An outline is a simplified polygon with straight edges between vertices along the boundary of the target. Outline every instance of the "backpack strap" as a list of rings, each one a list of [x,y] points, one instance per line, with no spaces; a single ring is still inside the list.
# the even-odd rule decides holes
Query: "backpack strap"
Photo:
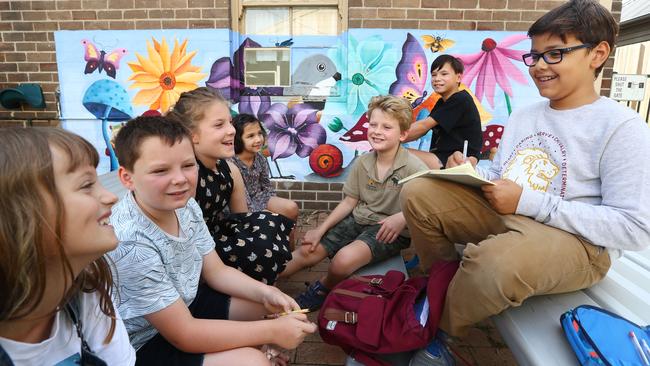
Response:
[[[75,296],[69,300],[65,307],[67,313],[74,324],[81,342],[81,357],[80,364],[83,366],[107,366],[106,362],[101,359],[94,354],[84,338],[81,319],[79,315],[80,313],[80,307],[79,296]]]
[[[325,319],[332,321],[338,321],[343,322],[347,324],[356,324],[358,321],[358,313],[349,311],[347,311],[340,309],[329,308],[325,309],[323,315]]]
[[[75,296],[69,300],[65,307],[67,313],[71,319],[77,331],[77,334],[81,341],[81,346],[83,351],[92,353],[92,351],[85,340],[83,334],[82,323],[79,316],[80,311],[80,307],[79,300],[78,296]]]
[[[335,289],[331,291],[334,293],[340,294],[344,295],[354,297],[361,299],[363,299],[370,296],[377,296],[379,295],[375,295],[361,292],[344,289],[338,288]]]
[[[362,276],[352,276],[351,278],[360,282],[368,283],[369,284],[373,286],[378,286],[382,285],[383,281],[383,278],[379,277],[370,278]]]

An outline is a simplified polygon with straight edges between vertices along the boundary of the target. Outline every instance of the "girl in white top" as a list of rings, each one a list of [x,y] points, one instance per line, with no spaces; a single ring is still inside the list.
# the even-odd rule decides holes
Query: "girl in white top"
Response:
[[[117,246],[118,241],[108,221],[116,197],[100,185],[95,170],[99,157],[93,146],[80,137],[60,129],[50,128],[32,129],[3,129],[0,137],[0,278],[0,365],[71,365],[83,363],[88,360],[89,351],[109,365],[135,365],[135,355],[122,321],[118,318],[111,299],[112,279],[108,264],[103,255]],[[72,319],[67,305],[72,302],[76,303],[76,321]],[[82,338],[77,331],[76,324],[82,324]],[[89,346],[82,353],[82,342]]]

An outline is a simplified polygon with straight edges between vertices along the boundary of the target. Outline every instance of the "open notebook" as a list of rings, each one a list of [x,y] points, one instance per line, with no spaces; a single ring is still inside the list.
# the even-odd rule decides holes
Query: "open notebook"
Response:
[[[398,183],[402,184],[412,179],[419,177],[426,177],[442,179],[463,184],[474,187],[479,187],[483,185],[495,185],[493,182],[486,180],[478,175],[470,163],[466,163],[455,167],[442,170],[425,170],[413,174],[400,180]]]

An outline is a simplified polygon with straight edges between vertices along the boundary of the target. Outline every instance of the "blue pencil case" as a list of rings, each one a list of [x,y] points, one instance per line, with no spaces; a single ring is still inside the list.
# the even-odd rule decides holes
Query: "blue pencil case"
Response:
[[[585,366],[610,365],[617,366],[650,365],[650,351],[647,347],[650,342],[650,327],[638,325],[612,312],[591,305],[582,305],[564,313],[560,319],[565,334],[581,365]],[[640,347],[636,346],[630,332],[634,333]]]

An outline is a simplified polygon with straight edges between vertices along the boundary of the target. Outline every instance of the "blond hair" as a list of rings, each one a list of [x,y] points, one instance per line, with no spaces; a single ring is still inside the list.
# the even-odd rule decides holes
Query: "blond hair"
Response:
[[[205,116],[205,110],[207,106],[215,102],[223,103],[226,107],[230,108],[230,103],[215,89],[208,87],[200,87],[193,90],[182,93],[170,112],[167,115],[179,121],[191,131],[195,131],[197,121],[202,120]]]
[[[376,109],[380,110],[388,115],[398,121],[399,127],[401,132],[408,130],[412,121],[412,109],[410,103],[406,99],[390,95],[385,95],[383,96],[376,96],[372,98],[368,106],[367,117],[370,119],[372,112]]]
[[[57,192],[50,147],[55,147],[68,157],[67,171],[71,172],[83,165],[97,166],[99,156],[93,146],[81,137],[57,128],[45,127],[41,128],[0,128],[0,198],[0,252],[0,321],[16,320],[29,315],[43,299],[48,277],[46,263],[52,258],[46,258],[46,248],[54,247],[61,263],[67,291],[61,294],[60,307],[79,292],[98,292],[100,296],[100,307],[103,313],[113,320],[104,342],[109,343],[115,330],[115,311],[111,298],[113,282],[108,262],[103,256],[91,263],[75,278],[70,262],[65,253],[63,241],[63,218],[66,214],[62,199]],[[44,217],[44,210],[50,200],[54,209],[54,223]]]

